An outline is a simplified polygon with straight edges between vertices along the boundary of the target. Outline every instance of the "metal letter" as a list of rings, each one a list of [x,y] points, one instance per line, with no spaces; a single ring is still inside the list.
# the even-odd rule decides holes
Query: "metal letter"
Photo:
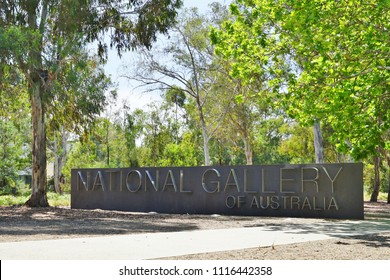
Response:
[[[299,210],[300,208],[300,198],[297,196],[291,196],[291,200],[290,198],[291,204],[291,209],[293,209],[293,205],[296,205]],[[296,200],[295,202],[292,200]]]
[[[103,192],[106,191],[106,190],[103,178],[102,173],[101,171],[98,171],[96,176],[95,179],[92,190],[95,190],[96,185],[97,186],[101,186]]]
[[[184,190],[184,174],[183,170],[180,170],[180,193],[192,193],[192,191],[190,190]]]
[[[240,189],[237,177],[235,170],[236,169],[231,169],[230,173],[229,174],[228,178],[225,185],[224,192],[226,192],[227,187],[230,186],[235,186],[237,190],[237,192],[240,192]],[[230,181],[229,183],[231,175],[233,175],[233,178],[234,182],[230,183]]]
[[[333,179],[330,176],[326,168],[324,166],[323,168],[324,170],[330,180],[332,184],[331,187],[332,185],[332,193],[334,193],[334,182],[342,169],[342,167],[340,167],[340,168]]]
[[[233,196],[228,196],[226,199],[226,203],[225,203],[227,208],[231,209],[235,207],[236,205],[236,198]],[[228,200],[231,199],[233,203],[231,204],[228,203]]]
[[[251,208],[255,207],[253,206],[256,205],[256,208],[260,208],[259,203],[256,196],[253,196],[253,197],[250,208]]]
[[[179,191],[178,190],[172,170],[169,170],[166,177],[164,185],[162,189],[162,191],[165,191],[166,186],[173,186],[175,192]],[[170,178],[171,179],[171,183],[168,183],[168,179]]]
[[[131,192],[138,192],[142,186],[142,174],[137,170],[132,170],[127,174],[126,179],[126,183],[127,189]],[[132,173],[134,173],[138,175],[138,186],[134,186],[136,187],[133,189],[129,182],[129,178]]]
[[[313,209],[317,211],[320,210],[324,210],[321,208],[316,208],[317,204],[317,198],[315,197],[313,197]]]
[[[206,184],[205,181],[205,174],[210,171],[211,171],[215,172],[218,178],[222,177],[221,176],[218,170],[214,169],[209,169],[205,171],[202,176],[202,186],[204,190],[208,193],[212,193],[219,192],[220,190],[220,181],[210,181],[210,183],[216,184],[216,188],[214,190],[210,190]]]
[[[289,178],[291,179],[284,179],[283,176],[283,170],[295,170],[295,168],[280,168],[280,193],[295,193],[291,191],[283,191],[283,183],[284,181],[288,182],[292,182],[296,180]]]
[[[283,200],[283,209],[287,209],[287,198],[288,200],[289,196],[281,196],[281,197]]]
[[[335,210],[339,210],[339,208],[336,201],[334,197],[332,197],[329,203],[328,209],[329,211],[332,206],[333,208],[334,206]]]
[[[262,170],[262,193],[275,193],[275,191],[266,191],[265,188],[265,176],[264,167]]]
[[[80,181],[81,181],[86,191],[90,190],[88,188],[88,179],[89,175],[88,173],[90,172],[87,172],[87,180],[85,180],[82,173],[80,172],[82,171],[78,171],[77,174],[78,175],[77,178],[77,189],[79,192],[80,188]]]
[[[274,209],[275,210],[280,208],[279,197],[277,196],[271,196],[271,205],[270,203],[271,209]]]
[[[158,186],[159,180],[159,170],[156,170],[156,181],[154,180],[153,179],[148,169],[147,171],[146,169],[145,174],[146,174],[145,179],[145,192],[147,192],[147,179],[148,179],[155,191],[159,191],[159,184]]]
[[[270,205],[270,197],[268,196],[266,196],[266,206],[263,205],[264,197],[262,196],[258,197],[260,198],[260,208],[263,209],[267,209]]]
[[[238,196],[237,199],[237,207],[240,208],[242,207],[242,205],[246,204],[246,200],[245,198],[247,197],[243,196]]]
[[[109,190],[112,191],[112,184],[113,186],[112,181],[113,181],[112,178],[113,177],[112,174],[120,172],[119,170],[108,170],[104,172],[111,174],[108,176],[110,176],[109,179],[110,177],[109,182]]]
[[[311,211],[312,208],[310,203],[308,197],[305,197],[302,205],[302,209],[304,209],[306,205],[307,207],[308,205],[308,207]]]
[[[301,191],[303,194],[304,190],[304,182],[313,182],[316,187],[317,191],[317,193],[319,192],[319,188],[317,180],[319,179],[319,170],[315,167],[303,167],[301,168],[302,182],[302,186]],[[311,169],[316,171],[316,177],[313,179],[304,179],[304,172],[305,168],[307,170]]]

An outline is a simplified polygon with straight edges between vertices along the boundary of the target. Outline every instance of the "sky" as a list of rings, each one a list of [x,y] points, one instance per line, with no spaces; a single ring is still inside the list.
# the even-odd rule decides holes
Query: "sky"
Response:
[[[137,84],[135,82],[129,81],[124,78],[121,78],[120,75],[124,65],[130,61],[135,59],[135,55],[131,53],[125,53],[120,59],[116,54],[116,50],[110,50],[108,56],[108,61],[104,68],[107,75],[110,75],[113,82],[117,85],[117,89],[118,95],[117,105],[121,105],[125,102],[133,110],[137,108],[145,109],[148,103],[154,102],[160,100],[160,94],[157,92],[144,93],[142,89],[136,88]],[[214,2],[219,2],[227,5],[233,0],[184,0],[184,7],[188,8],[193,7],[197,7],[201,13],[208,11],[208,5]]]

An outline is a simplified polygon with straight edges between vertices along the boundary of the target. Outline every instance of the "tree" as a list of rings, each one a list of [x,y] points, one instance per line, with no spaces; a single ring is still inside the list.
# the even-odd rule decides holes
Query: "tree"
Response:
[[[278,92],[288,110],[289,114],[305,125],[312,125],[319,121],[332,127],[333,133],[330,140],[336,144],[339,151],[350,154],[357,160],[377,155],[384,157],[389,164],[389,151],[390,105],[388,83],[390,78],[388,33],[390,12],[387,1],[359,1],[355,0],[341,1],[308,1],[238,0],[230,7],[235,20],[225,22],[221,30],[214,30],[211,37],[217,45],[217,51],[225,55],[237,59],[232,71],[248,81],[255,75],[268,77],[268,85]]]
[[[183,92],[192,100],[196,110],[196,119],[202,133],[203,141],[204,165],[211,165],[209,146],[210,139],[223,118],[226,114],[226,110],[219,112],[219,116],[213,115],[213,117],[208,116],[209,111],[205,108],[210,104],[217,102],[214,93],[216,80],[219,74],[220,67],[219,63],[215,60],[214,51],[208,36],[210,25],[219,24],[225,10],[222,5],[215,3],[212,6],[213,12],[211,16],[201,15],[196,8],[183,10],[177,23],[172,29],[169,41],[158,49],[159,53],[154,48],[153,52],[142,52],[141,62],[137,67],[138,72],[124,75],[127,78],[138,81],[143,85],[153,90],[165,91],[178,89]]]
[[[147,1],[139,0],[121,1],[105,0],[81,1],[75,0],[24,0],[18,1],[9,0],[0,2],[0,61],[17,69],[24,75],[27,84],[31,107],[33,135],[32,146],[32,195],[26,204],[32,206],[48,206],[46,191],[46,124],[47,104],[57,98],[51,95],[53,85],[62,74],[63,66],[68,63],[72,64],[72,54],[88,42],[98,41],[98,53],[103,59],[107,48],[104,39],[105,34],[111,34],[111,46],[115,46],[119,53],[140,46],[150,47],[152,42],[156,39],[156,33],[165,33],[175,20],[176,10],[181,4],[180,0],[169,1],[165,0]],[[88,108],[94,109],[96,103],[92,102]],[[93,101],[86,97],[85,102]]]
[[[66,160],[68,152],[68,148],[70,133],[66,131],[63,125],[58,131],[54,131],[53,135],[53,139],[51,142],[49,139],[48,147],[53,153],[54,160],[53,169],[53,174],[54,188],[55,192],[61,194],[62,192],[60,182],[62,174],[62,170]]]

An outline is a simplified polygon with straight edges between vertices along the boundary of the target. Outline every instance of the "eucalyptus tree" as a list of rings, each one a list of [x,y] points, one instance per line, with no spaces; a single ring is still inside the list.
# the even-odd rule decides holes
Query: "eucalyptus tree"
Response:
[[[209,104],[217,102],[213,90],[217,79],[220,66],[217,62],[208,34],[211,25],[219,24],[225,10],[224,6],[217,3],[212,4],[213,13],[209,16],[200,14],[196,8],[188,9],[183,10],[178,21],[173,27],[168,39],[163,41],[154,50],[143,52],[139,63],[136,67],[138,71],[135,74],[131,73],[123,75],[130,79],[138,81],[149,89],[165,91],[172,90],[181,90],[193,101],[196,108],[196,118],[199,126],[202,132],[203,142],[204,164],[211,165],[209,147],[209,142],[219,122],[227,112],[220,112],[219,116],[208,117],[206,107]]]
[[[153,1],[141,0],[97,0],[89,1],[67,0],[5,0],[0,2],[0,59],[2,63],[18,69],[24,75],[28,88],[31,109],[33,133],[32,148],[32,194],[27,204],[31,206],[47,206],[46,188],[46,116],[48,104],[57,100],[56,96],[51,96],[54,82],[62,75],[64,65],[73,64],[72,55],[89,42],[97,41],[99,56],[104,59],[108,47],[104,40],[106,35],[111,38],[110,47],[116,47],[118,53],[141,46],[149,47],[156,38],[156,33],[164,33],[175,20],[176,10],[181,4],[181,0],[157,0]],[[82,100],[85,106],[93,111],[103,99],[92,96],[85,96]]]
[[[235,20],[225,22],[222,29],[212,32],[212,39],[217,45],[217,51],[236,60],[232,72],[250,82],[254,74],[260,75],[269,74],[269,85],[280,93],[281,100],[286,104],[289,114],[304,124],[313,124],[318,121],[324,122],[333,128],[332,140],[342,152],[351,154],[355,159],[359,159],[379,155],[389,160],[390,141],[388,136],[390,127],[389,114],[389,50],[390,46],[388,40],[390,9],[386,0],[374,1],[358,1],[354,0],[342,1],[308,1],[238,0],[230,7]]]

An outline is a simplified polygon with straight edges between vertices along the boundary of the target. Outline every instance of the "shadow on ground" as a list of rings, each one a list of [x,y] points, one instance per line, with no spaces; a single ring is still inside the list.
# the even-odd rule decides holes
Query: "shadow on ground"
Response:
[[[375,238],[375,233],[390,231],[390,205],[383,203],[365,203],[365,213],[366,219],[362,221],[307,219],[259,217],[228,216],[210,215],[176,215],[149,213],[134,213],[114,211],[92,210],[77,210],[66,208],[38,208],[16,207],[0,207],[0,242],[32,239],[31,236],[37,236],[37,239],[49,238],[57,238],[85,236],[126,234],[156,232],[167,232],[238,227],[262,227],[266,230],[273,231],[282,231],[295,233],[323,233],[333,237],[344,237],[361,238],[361,242],[370,246],[377,246],[378,243],[389,247],[388,237]],[[366,234],[374,234],[373,237],[358,237]]]

